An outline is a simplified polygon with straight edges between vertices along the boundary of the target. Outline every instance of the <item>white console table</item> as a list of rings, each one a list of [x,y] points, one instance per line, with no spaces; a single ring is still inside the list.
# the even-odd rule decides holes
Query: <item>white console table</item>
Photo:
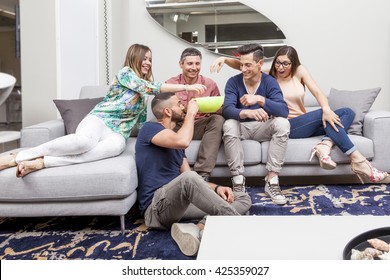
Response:
[[[197,258],[199,260],[341,260],[344,248],[351,239],[364,232],[377,228],[390,226],[390,216],[208,216]]]

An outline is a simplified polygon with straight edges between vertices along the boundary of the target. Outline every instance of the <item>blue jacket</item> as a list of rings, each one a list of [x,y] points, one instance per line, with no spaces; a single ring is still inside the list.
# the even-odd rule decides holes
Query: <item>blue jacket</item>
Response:
[[[241,73],[229,79],[225,87],[225,96],[222,115],[227,119],[235,119],[241,121],[255,121],[252,119],[245,119],[243,120],[239,118],[240,111],[244,109],[257,109],[262,107],[258,104],[250,106],[245,106],[240,103],[240,98],[247,93],[243,80],[243,74]],[[276,80],[268,74],[262,73],[261,83],[255,94],[265,97],[265,103],[263,109],[267,112],[269,116],[279,117],[283,117],[287,118],[289,110],[285,101],[284,101],[282,92]]]

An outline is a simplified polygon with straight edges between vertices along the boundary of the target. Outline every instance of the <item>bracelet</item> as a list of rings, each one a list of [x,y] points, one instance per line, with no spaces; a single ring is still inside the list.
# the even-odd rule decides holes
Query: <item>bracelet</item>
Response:
[[[215,189],[214,189],[217,194],[218,194],[217,189],[222,186],[218,185],[216,185]]]

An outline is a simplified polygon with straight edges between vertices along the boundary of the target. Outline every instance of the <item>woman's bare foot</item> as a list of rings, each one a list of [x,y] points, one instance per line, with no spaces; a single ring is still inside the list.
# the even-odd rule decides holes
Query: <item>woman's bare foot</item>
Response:
[[[43,158],[37,158],[37,159],[26,161],[24,161],[18,164],[17,167],[16,173],[16,177],[23,177],[30,173],[44,168],[44,162]]]
[[[8,168],[13,167],[17,165],[15,160],[16,156],[15,154],[10,154],[8,155],[7,155],[0,157],[0,170],[2,170]]]

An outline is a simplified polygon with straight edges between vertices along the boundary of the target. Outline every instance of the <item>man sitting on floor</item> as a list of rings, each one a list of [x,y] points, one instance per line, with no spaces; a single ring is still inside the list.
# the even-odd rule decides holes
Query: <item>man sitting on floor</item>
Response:
[[[223,126],[225,120],[219,110],[219,112],[211,114],[198,113],[195,118],[194,127],[193,140],[201,140],[197,158],[195,163],[193,169],[207,181],[208,181],[211,173],[216,163],[219,148],[222,142]],[[195,48],[186,48],[182,53],[180,58],[179,65],[182,70],[180,75],[170,78],[166,83],[175,84],[184,84],[188,85],[195,84],[202,84],[207,87],[206,91],[201,95],[197,96],[196,93],[187,92],[187,91],[176,92],[177,96],[183,105],[187,106],[188,101],[195,97],[216,96],[220,96],[220,93],[217,84],[212,80],[200,74],[202,55],[200,51]],[[182,123],[178,121],[175,131],[179,129]]]
[[[188,147],[192,139],[194,128],[194,120],[199,108],[195,100],[188,102],[187,113],[184,115],[184,107],[174,93],[161,93],[152,100],[152,110],[158,122],[148,122],[143,125],[138,135],[135,148],[136,154],[136,162],[138,174],[138,199],[141,212],[144,216],[145,223],[148,227],[156,229],[171,229],[171,234],[182,252],[188,256],[196,255],[200,244],[200,238],[205,222],[205,217],[196,225],[192,223],[179,223],[190,204],[210,215],[238,215],[246,213],[252,204],[248,193],[233,193],[231,188],[205,182],[201,176],[191,170],[185,155],[184,149]],[[177,132],[172,130],[179,121],[184,123]]]

